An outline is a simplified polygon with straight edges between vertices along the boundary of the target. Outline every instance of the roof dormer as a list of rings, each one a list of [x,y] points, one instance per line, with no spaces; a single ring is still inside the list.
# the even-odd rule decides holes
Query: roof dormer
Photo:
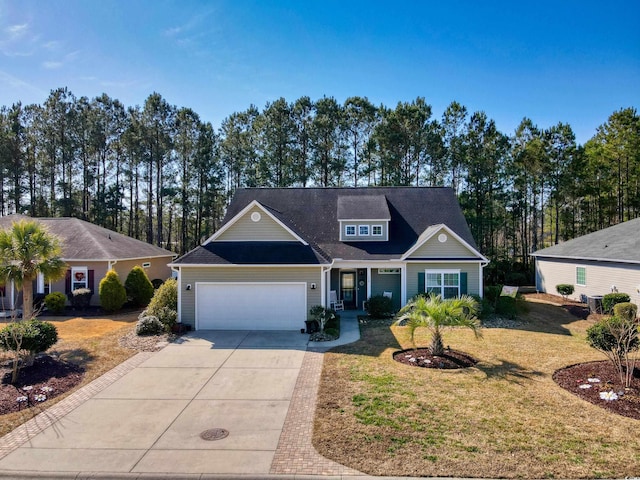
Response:
[[[340,234],[340,241],[347,242],[378,241],[389,241],[389,222],[391,218],[386,198],[384,195],[361,195],[355,196],[349,195],[347,196],[339,196],[337,200],[337,218],[339,222]]]

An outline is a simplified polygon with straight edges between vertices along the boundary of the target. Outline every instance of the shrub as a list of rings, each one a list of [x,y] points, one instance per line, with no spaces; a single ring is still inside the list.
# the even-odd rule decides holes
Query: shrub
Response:
[[[590,327],[587,331],[587,341],[590,346],[600,351],[611,361],[618,373],[622,384],[626,387],[629,387],[633,378],[633,374],[635,366],[635,357],[628,355],[637,350],[640,346],[640,341],[638,333],[638,326],[635,320],[630,320],[618,317],[606,317]]]
[[[121,308],[127,300],[126,291],[120,280],[116,271],[112,269],[108,271],[104,278],[100,281],[99,288],[100,303],[103,309],[108,312],[113,312]]]
[[[177,321],[177,281],[174,279],[168,279],[155,292],[147,308],[143,314],[155,316],[164,325],[166,330],[170,331]]]
[[[623,303],[618,303],[614,305],[613,310],[614,316],[622,318],[626,320],[636,320],[638,308],[636,304],[629,302],[621,302]]]
[[[63,293],[59,292],[53,292],[46,295],[44,301],[47,310],[53,313],[60,313],[64,311],[67,299],[67,298]]]
[[[382,295],[374,295],[368,299],[367,304],[367,311],[370,316],[374,318],[384,318],[389,316],[393,314],[393,303],[391,298],[386,297]]]
[[[69,296],[71,303],[74,308],[83,309],[88,307],[90,303],[91,298],[93,294],[90,289],[86,288],[78,288],[80,289],[73,290]]]
[[[612,293],[604,295],[602,303],[604,314],[612,314],[615,305],[621,303],[630,302],[630,296],[625,293]]]
[[[143,268],[139,266],[135,266],[129,273],[125,282],[125,288],[128,296],[135,307],[146,307],[149,303],[154,294],[154,287]]]
[[[320,332],[324,332],[326,327],[327,323],[335,318],[336,316],[335,312],[331,309],[327,309],[320,305],[316,305],[310,308],[309,315],[311,319],[317,321],[320,328]]]
[[[5,350],[13,353],[12,358],[12,384],[17,381],[20,369],[22,365],[28,366],[32,364],[36,354],[45,351],[57,342],[58,336],[56,327],[51,323],[32,319],[9,324],[0,331],[0,347]]]
[[[574,285],[570,284],[559,284],[557,285],[556,286],[556,290],[562,297],[566,299],[566,297],[574,293]]]
[[[165,327],[157,317],[150,315],[140,317],[136,325],[136,334],[140,336],[151,335],[157,335],[162,333],[165,331]]]

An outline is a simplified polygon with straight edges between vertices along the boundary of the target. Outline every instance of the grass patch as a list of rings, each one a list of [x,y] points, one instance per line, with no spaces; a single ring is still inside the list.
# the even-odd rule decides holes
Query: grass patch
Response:
[[[634,476],[640,471],[640,421],[618,416],[577,398],[555,384],[551,376],[555,370],[570,364],[603,358],[585,343],[585,331],[594,321],[577,319],[559,306],[528,302],[528,309],[518,329],[485,328],[483,340],[476,340],[471,331],[451,330],[444,333],[445,344],[474,356],[480,362],[473,368],[451,371],[410,367],[393,361],[392,352],[411,346],[406,327],[396,327],[374,322],[361,324],[362,339],[356,343],[338,348],[326,354],[318,399],[313,442],[320,453],[347,466],[372,475],[517,478],[581,478]],[[428,345],[428,333],[418,330],[417,345]]]
[[[3,436],[44,410],[113,368],[138,352],[120,347],[118,343],[119,338],[134,328],[137,321],[138,312],[121,315],[114,315],[108,318],[78,318],[43,317],[40,319],[49,321],[55,325],[58,331],[59,341],[46,353],[85,368],[85,375],[83,381],[74,389],[47,402],[40,408],[31,408],[3,416],[0,425],[0,436]]]

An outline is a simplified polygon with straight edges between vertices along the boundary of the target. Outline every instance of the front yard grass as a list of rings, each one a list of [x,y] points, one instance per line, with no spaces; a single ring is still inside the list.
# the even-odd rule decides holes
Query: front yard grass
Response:
[[[412,347],[406,327],[389,327],[390,322],[363,324],[361,341],[326,352],[316,411],[313,444],[322,455],[362,472],[374,475],[517,478],[594,478],[635,476],[640,472],[640,421],[618,416],[578,398],[556,385],[552,379],[553,371],[568,365],[605,358],[585,343],[585,329],[594,322],[576,318],[559,306],[528,302],[529,310],[518,329],[483,329],[484,337],[477,341],[471,331],[449,330],[444,333],[444,343],[474,356],[480,362],[473,368],[453,371],[412,367],[393,361],[392,352]],[[416,331],[416,345],[428,345],[428,335],[425,329]]]
[[[106,318],[95,318],[41,317],[41,319],[49,321],[55,325],[58,331],[59,339],[57,343],[45,353],[82,367],[85,371],[84,377],[81,383],[73,389],[44,403],[41,407],[36,407],[9,414],[2,416],[0,424],[0,436],[4,435],[55,403],[113,368],[138,352],[119,346],[119,338],[135,327],[138,312],[126,314],[116,315]]]

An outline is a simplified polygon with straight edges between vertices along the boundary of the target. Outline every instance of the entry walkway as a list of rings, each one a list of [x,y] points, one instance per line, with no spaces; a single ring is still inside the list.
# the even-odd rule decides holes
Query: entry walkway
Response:
[[[247,475],[253,478],[264,475],[356,475],[360,473],[319,456],[311,444],[315,404],[322,363],[322,352],[336,342],[308,342],[308,336],[290,332],[195,332],[155,353],[140,353],[0,439],[0,478],[75,478],[97,472],[122,478],[189,475]],[[356,312],[342,314],[342,335],[339,344],[359,339]],[[217,428],[228,430],[228,437],[214,441],[203,440],[200,436],[203,431]]]

